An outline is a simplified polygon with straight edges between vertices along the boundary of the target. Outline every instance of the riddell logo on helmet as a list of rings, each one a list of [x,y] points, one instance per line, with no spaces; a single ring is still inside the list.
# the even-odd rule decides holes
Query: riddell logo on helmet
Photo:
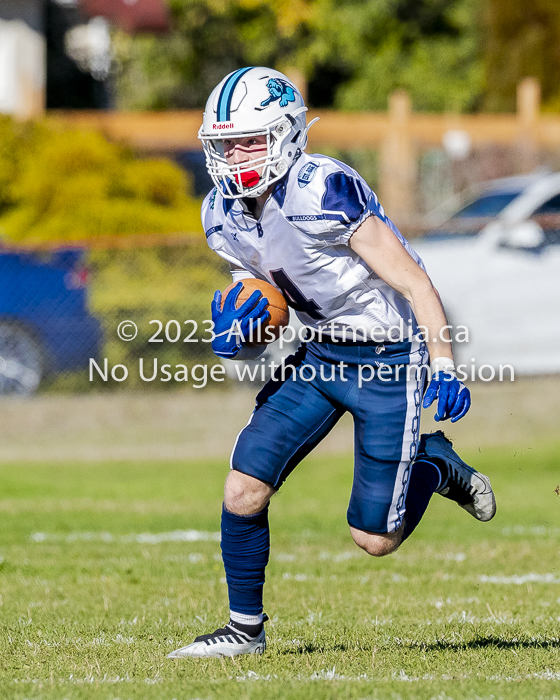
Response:
[[[230,122],[226,123],[214,123],[213,125],[213,129],[219,129],[217,130],[224,129],[232,129],[234,128],[234,124]]]

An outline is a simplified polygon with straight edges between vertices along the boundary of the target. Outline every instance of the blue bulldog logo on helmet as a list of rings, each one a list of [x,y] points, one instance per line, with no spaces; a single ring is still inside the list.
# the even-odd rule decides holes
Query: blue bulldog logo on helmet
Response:
[[[267,81],[267,86],[270,96],[265,100],[261,102],[261,107],[266,107],[272,102],[280,99],[280,107],[286,107],[289,102],[295,102],[295,94],[291,85],[285,81],[277,78],[272,78]]]

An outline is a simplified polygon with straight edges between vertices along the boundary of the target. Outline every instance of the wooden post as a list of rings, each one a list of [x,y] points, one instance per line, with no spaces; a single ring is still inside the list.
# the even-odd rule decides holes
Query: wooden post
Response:
[[[412,139],[410,131],[411,103],[408,93],[402,90],[398,90],[389,97],[389,129],[381,145],[380,164],[380,200],[388,216],[405,229],[414,225],[415,202],[416,162]]]
[[[539,81],[535,78],[528,77],[520,81],[517,88],[517,104],[518,136],[516,144],[517,158],[517,168],[520,173],[532,172],[538,165],[538,156],[537,135],[540,112],[541,94]]]
[[[307,81],[302,71],[295,67],[288,67],[284,72],[286,76],[296,87],[299,91],[303,98],[306,103],[307,101],[308,92],[307,85]]]

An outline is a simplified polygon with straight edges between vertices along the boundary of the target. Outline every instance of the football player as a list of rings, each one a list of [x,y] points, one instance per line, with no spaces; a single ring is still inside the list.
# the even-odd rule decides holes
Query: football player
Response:
[[[372,556],[384,556],[396,550],[414,531],[435,492],[453,500],[480,521],[489,521],[495,513],[495,500],[488,478],[463,462],[442,432],[419,434],[420,410],[437,400],[436,420],[459,420],[470,408],[470,392],[456,377],[444,310],[420,259],[385,213],[374,192],[355,170],[332,158],[304,152],[307,140],[306,105],[297,89],[286,76],[272,69],[251,67],[235,71],[222,80],[209,97],[199,135],[206,153],[207,167],[215,186],[202,205],[202,219],[208,245],[230,264],[234,281],[239,282],[223,303],[218,291],[212,304],[215,337],[211,347],[219,357],[253,359],[262,349],[242,342],[268,319],[267,302],[257,290],[237,309],[236,300],[244,278],[254,277],[279,287],[311,335],[257,396],[255,410],[234,444],[222,513],[222,552],[229,594],[230,622],[168,655],[172,658],[226,656],[263,652],[266,647],[263,608],[263,588],[269,553],[268,501],[300,461],[323,439],[347,410],[355,421],[355,468],[347,517],[353,541]],[[410,329],[404,337],[394,338],[394,328]],[[428,362],[431,379],[424,394]]]

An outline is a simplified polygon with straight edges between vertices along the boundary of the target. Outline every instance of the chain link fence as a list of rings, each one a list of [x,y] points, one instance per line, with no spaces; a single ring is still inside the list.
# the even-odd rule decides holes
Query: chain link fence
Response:
[[[143,387],[160,389],[190,381],[189,374],[195,365],[215,365],[217,360],[211,350],[207,322],[210,317],[210,303],[215,289],[227,287],[231,280],[227,264],[212,252],[200,236],[155,237],[132,236],[97,241],[91,246],[60,247],[48,250],[1,249],[0,257],[0,395],[29,395],[39,392],[81,392]],[[171,378],[160,368],[168,364],[172,370]]]

